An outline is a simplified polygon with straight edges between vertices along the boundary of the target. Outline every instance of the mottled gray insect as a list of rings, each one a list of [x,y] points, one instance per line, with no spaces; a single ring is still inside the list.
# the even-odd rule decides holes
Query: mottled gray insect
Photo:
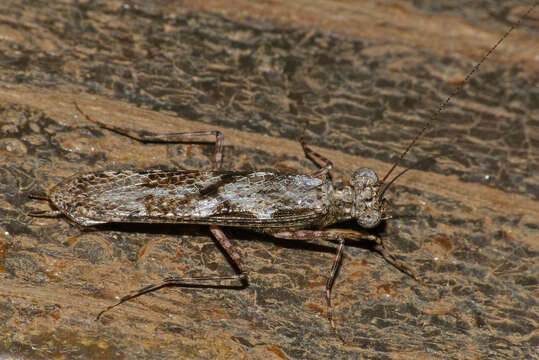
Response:
[[[222,231],[221,226],[240,227],[269,234],[277,238],[301,240],[316,239],[337,243],[338,247],[326,285],[326,298],[331,325],[336,334],[336,328],[332,317],[331,290],[342,256],[346,239],[366,238],[375,242],[377,251],[389,262],[405,273],[415,278],[407,268],[387,252],[379,238],[366,232],[350,233],[327,228],[331,225],[354,218],[362,229],[374,228],[386,218],[386,203],[384,195],[393,182],[409,169],[403,171],[388,181],[394,170],[443,109],[496,47],[505,39],[517,24],[506,32],[470,72],[465,79],[440,106],[383,178],[379,180],[375,172],[368,168],[359,168],[348,182],[331,182],[331,161],[307,147],[302,137],[300,141],[306,156],[319,166],[319,170],[309,175],[290,175],[266,171],[236,172],[221,170],[222,159],[223,135],[217,131],[165,134],[139,133],[115,127],[91,119],[75,104],[77,110],[90,121],[110,130],[144,142],[176,143],[193,136],[216,136],[212,171],[178,171],[147,170],[143,171],[107,171],[78,174],[66,179],[50,189],[47,196],[33,196],[50,202],[56,210],[31,213],[35,216],[65,216],[76,223],[86,226],[99,224],[124,222],[147,223],[207,224],[215,238],[231,258],[238,271],[234,275],[198,277],[171,277],[123,297],[116,303],[103,310],[98,316],[125,301],[168,285],[180,285],[235,280],[247,284],[247,271],[240,256]],[[534,9],[535,3],[521,19]]]
[[[322,167],[311,175],[280,174],[266,171],[245,172],[221,171],[223,135],[217,131],[170,134],[142,134],[96,121],[88,116],[75,104],[77,110],[90,121],[110,130],[144,142],[156,142],[177,143],[187,137],[212,135],[216,137],[212,171],[179,170],[175,171],[154,170],[134,171],[129,170],[93,172],[75,175],[64,180],[49,190],[47,196],[39,198],[48,200],[58,210],[43,212],[33,212],[33,216],[57,216],[62,215],[83,226],[89,226],[107,223],[164,223],[209,225],[211,232],[233,261],[240,273],[228,276],[167,278],[160,283],[146,287],[121,299],[98,315],[130,299],[165,286],[197,282],[236,280],[246,283],[247,271],[241,258],[219,226],[241,227],[269,234],[277,238],[302,240],[319,239],[338,243],[338,248],[326,286],[328,315],[333,327],[331,300],[331,290],[342,256],[346,238],[374,240],[377,246],[376,250],[388,261],[402,271],[412,276],[405,266],[387,252],[379,238],[367,233],[345,233],[334,230],[322,230],[330,225],[353,219],[364,229],[376,227],[383,219],[386,207],[383,195],[385,189],[373,170],[366,168],[357,169],[348,183],[342,182],[333,183],[329,175],[332,164],[326,158],[310,149],[301,138],[301,144],[306,156]]]

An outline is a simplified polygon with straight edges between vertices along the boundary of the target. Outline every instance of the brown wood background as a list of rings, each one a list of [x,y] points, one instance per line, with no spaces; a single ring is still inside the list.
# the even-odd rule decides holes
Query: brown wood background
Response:
[[[212,147],[193,144],[180,146],[144,145],[95,127],[75,112],[74,100],[93,117],[126,127],[164,132],[218,129],[225,133],[225,169],[274,168],[285,171],[313,171],[297,141],[305,119],[309,119],[308,141],[335,163],[335,173],[344,176],[365,165],[383,174],[432,112],[480,57],[529,6],[519,1],[246,1],[83,1],[5,1],[0,3],[0,354],[1,358],[159,359],[269,359],[435,359],[532,358],[537,355],[537,265],[539,209],[538,133],[539,65],[537,54],[539,10],[535,10],[484,65],[408,157],[407,166],[436,156],[436,164],[407,173],[390,192],[392,220],[376,230],[396,256],[406,261],[427,283],[420,285],[385,263],[376,253],[363,251],[369,244],[350,242],[334,290],[336,323],[350,345],[344,346],[332,335],[326,317],[323,288],[334,254],[333,247],[275,240],[249,231],[225,230],[247,260],[251,284],[243,290],[170,288],[139,298],[111,311],[98,322],[94,316],[118,296],[173,274],[230,273],[230,267],[205,228],[180,226],[116,226],[89,232],[61,219],[34,219],[26,215],[31,208],[48,209],[48,204],[27,198],[31,191],[44,190],[73,173],[101,169],[163,167],[208,168]]]

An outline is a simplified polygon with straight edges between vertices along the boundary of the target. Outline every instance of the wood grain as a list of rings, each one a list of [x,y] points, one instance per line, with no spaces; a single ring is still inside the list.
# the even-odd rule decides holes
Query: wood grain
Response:
[[[368,166],[383,174],[437,106],[526,7],[516,1],[467,3],[472,8],[460,8],[460,2],[295,1],[166,1],[26,3],[4,1],[0,7],[0,296],[3,356],[38,358],[279,358],[301,359],[334,358],[533,358],[535,333],[539,207],[537,85],[539,74],[534,48],[537,41],[537,9],[504,43],[466,87],[409,156],[406,167],[435,157],[435,164],[408,173],[389,191],[392,219],[375,231],[395,254],[420,273],[426,284],[418,284],[388,265],[375,253],[365,251],[369,244],[350,242],[334,289],[337,326],[351,345],[343,346],[333,335],[325,317],[324,286],[334,254],[334,247],[277,240],[246,231],[225,230],[246,259],[251,284],[242,290],[169,288],[118,307],[97,323],[94,317],[117,297],[168,275],[231,273],[231,268],[204,227],[128,225],[86,232],[63,219],[33,219],[26,215],[30,208],[48,209],[48,204],[28,199],[29,192],[46,189],[72,173],[102,169],[169,167],[198,169],[210,166],[212,147],[199,144],[171,146],[141,144],[95,127],[79,116],[72,103],[76,101],[90,116],[126,127],[162,132],[216,129],[225,133],[225,169],[273,168],[307,173],[315,168],[303,156],[298,138],[307,119],[307,142],[335,163],[335,176],[349,176],[356,168]]]

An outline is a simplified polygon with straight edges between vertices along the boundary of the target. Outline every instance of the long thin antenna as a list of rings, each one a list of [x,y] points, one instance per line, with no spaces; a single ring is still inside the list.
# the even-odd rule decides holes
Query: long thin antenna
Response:
[[[453,91],[443,103],[441,103],[437,110],[433,112],[429,120],[404,151],[383,178],[381,183],[384,183],[397,166],[401,163],[404,158],[417,141],[424,133],[427,129],[443,110],[453,97],[459,93],[463,87],[468,81],[471,76],[478,70],[480,66],[509,34],[516,28],[517,28],[525,17],[537,6],[538,2],[535,2],[522,17],[521,16],[517,23],[510,28],[497,42],[482,58],[473,68],[464,79]],[[384,191],[388,189],[385,186]],[[395,181],[391,181],[392,184]],[[397,176],[403,175],[401,174]]]

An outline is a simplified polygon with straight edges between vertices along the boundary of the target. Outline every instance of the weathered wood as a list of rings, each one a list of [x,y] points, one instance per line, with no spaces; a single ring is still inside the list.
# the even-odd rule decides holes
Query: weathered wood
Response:
[[[325,316],[323,287],[335,252],[332,248],[281,241],[246,231],[226,230],[247,260],[251,285],[243,290],[168,288],[118,307],[97,323],[94,317],[118,296],[171,274],[225,273],[230,268],[204,227],[168,226],[120,226],[89,233],[62,219],[33,219],[25,216],[29,206],[49,208],[26,197],[30,192],[45,188],[78,171],[159,166],[208,169],[213,148],[194,144],[182,146],[143,145],[98,128],[80,117],[71,103],[74,99],[93,117],[134,128],[163,132],[217,129],[226,134],[224,169],[276,168],[286,170],[313,171],[298,142],[304,119],[309,119],[308,142],[334,162],[337,174],[348,174],[361,165],[384,173],[432,111],[525,8],[514,1],[462,10],[448,1],[419,9],[405,1],[377,2],[258,2],[236,0],[224,2],[145,2],[115,3],[98,1],[78,6],[70,2],[51,4],[4,2],[0,5],[0,297],[2,333],[0,353],[39,358],[280,358],[525,358],[534,354],[538,224],[537,89],[539,63],[534,60],[538,29],[530,19],[503,44],[410,155],[408,165],[436,155],[436,165],[406,174],[390,193],[394,218],[377,231],[387,245],[428,281],[420,285],[389,266],[377,254],[361,252],[361,244],[350,243],[334,290],[336,325],[354,347],[344,347],[332,334]]]

